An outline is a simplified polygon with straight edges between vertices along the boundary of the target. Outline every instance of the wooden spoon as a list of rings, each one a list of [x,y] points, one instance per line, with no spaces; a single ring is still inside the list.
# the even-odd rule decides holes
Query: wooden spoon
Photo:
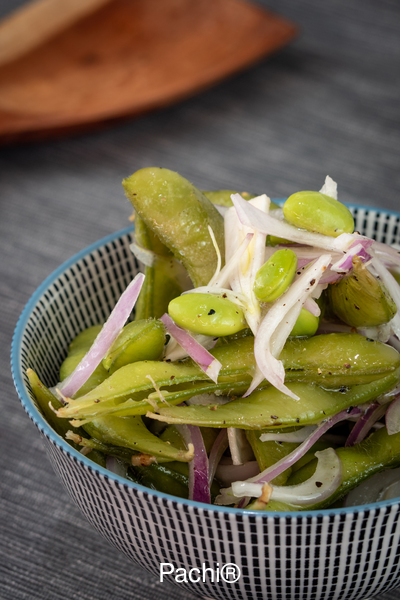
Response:
[[[296,35],[297,28],[293,24],[250,3],[238,0],[82,0],[76,5],[86,4],[86,11],[71,11],[65,21],[58,19],[54,27],[42,25],[42,37],[38,36],[24,50],[20,48],[2,58],[2,32],[7,31],[6,22],[0,30],[0,143],[35,140],[66,133],[76,133],[118,119],[136,116],[171,104],[205,89],[285,45]],[[44,0],[60,4],[69,4],[66,0]]]

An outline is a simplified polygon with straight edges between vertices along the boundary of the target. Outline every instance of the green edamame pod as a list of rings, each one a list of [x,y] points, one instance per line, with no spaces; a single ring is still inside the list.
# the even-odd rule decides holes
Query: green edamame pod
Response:
[[[385,469],[400,467],[400,433],[388,436],[386,428],[381,428],[359,443],[353,446],[337,448],[336,451],[342,464],[342,481],[340,486],[330,497],[323,501],[306,507],[307,510],[319,510],[330,506],[345,496],[348,492],[370,476]],[[289,477],[287,485],[295,485],[304,481],[313,475],[317,462],[315,458]],[[285,504],[284,510],[304,510],[304,508]],[[271,510],[268,504],[264,510]]]
[[[124,365],[139,361],[148,360],[158,360],[162,354],[165,342],[165,328],[161,321],[153,319],[147,319],[129,323],[125,326],[113,344],[102,362],[105,369],[111,374]]]
[[[239,193],[233,190],[213,190],[211,191],[203,191],[203,194],[214,204],[220,205],[226,207],[230,207],[234,205],[231,199],[231,194]],[[240,194],[244,199],[249,200],[257,196],[246,192],[239,192]]]
[[[255,367],[253,348],[253,338],[245,337],[214,349],[212,353],[222,364],[218,384],[207,381],[205,374],[196,364],[189,360],[179,363],[166,363],[151,361],[138,362],[122,367],[91,392],[58,411],[60,417],[84,419],[109,412],[121,415],[136,414],[145,414],[152,407],[145,399],[148,394],[152,392],[153,401],[160,406],[161,402],[153,391],[153,381],[160,387],[168,386],[173,394],[168,396],[169,402],[177,403],[199,393],[218,392],[236,394],[243,393],[251,380]],[[287,381],[299,380],[305,382],[317,382],[326,387],[337,388],[344,385],[354,385],[379,379],[392,372],[400,365],[400,354],[393,348],[379,342],[371,341],[357,334],[326,334],[305,339],[293,338],[287,342],[281,354],[281,358],[285,367]],[[118,405],[123,412],[117,413]]]
[[[70,445],[76,449],[80,449],[78,444],[72,440],[66,438],[66,433],[72,430],[79,438],[83,433],[83,429],[72,427],[67,420],[60,418],[56,415],[55,411],[62,407],[60,400],[54,396],[46,386],[42,383],[37,375],[32,369],[28,369],[27,374],[32,391],[43,414],[46,420],[49,424],[60,437],[67,440]],[[90,454],[89,458],[101,466],[105,467],[106,463],[106,458],[104,454],[97,449],[93,449]]]
[[[286,384],[300,399],[295,401],[272,386],[252,393],[248,397],[235,399],[226,404],[206,406],[194,405],[183,407],[177,406],[159,408],[159,414],[147,413],[150,418],[174,424],[188,424],[220,428],[229,427],[238,427],[244,429],[259,429],[279,427],[290,427],[298,425],[311,425],[316,424],[328,417],[348,408],[373,400],[379,395],[388,391],[398,382],[400,374],[400,368],[389,375],[367,384],[358,385],[343,391],[329,391],[316,385],[297,382]]]
[[[328,293],[331,308],[338,318],[347,324],[354,327],[372,327],[381,325],[390,321],[397,312],[396,306],[389,294],[381,282],[368,271],[359,257],[355,256],[353,260],[353,269],[338,282],[329,286]]]
[[[140,416],[134,417],[115,417],[108,414],[106,418],[99,418],[82,426],[93,438],[99,440],[103,443],[130,449],[134,451],[155,456],[157,460],[174,460],[186,462],[193,458],[193,454],[188,451],[177,448],[171,444],[163,441],[148,430]]]
[[[263,302],[272,302],[284,293],[293,281],[297,268],[297,255],[290,249],[285,248],[276,251],[264,264],[256,273],[253,290],[257,299]]]
[[[169,303],[168,311],[173,320],[180,326],[194,333],[217,337],[229,335],[236,333],[246,327],[246,323],[242,309],[225,297],[203,293],[189,293],[176,298]]]
[[[261,472],[274,464],[292,452],[299,444],[290,442],[281,442],[269,441],[261,442],[259,438],[264,431],[248,430],[246,432],[246,437],[251,446],[259,466]],[[272,483],[276,485],[284,485],[291,474],[292,470],[289,468],[274,479]]]
[[[60,367],[60,381],[62,381],[71,374],[88,351],[102,329],[102,325],[95,325],[84,330],[78,334],[70,344],[67,356]],[[74,396],[75,398],[83,395],[95,388],[108,377],[108,373],[100,363],[90,377]]]
[[[301,229],[320,233],[326,235],[336,237],[343,233],[352,233],[354,230],[354,220],[351,213],[347,207],[333,198],[320,192],[312,191],[302,191],[291,195],[286,201],[283,206],[283,211],[285,219],[292,224]]]
[[[318,329],[319,323],[319,317],[314,316],[306,309],[302,308],[299,316],[289,336],[296,337],[307,337],[314,336]]]
[[[139,171],[123,181],[123,187],[128,198],[132,203],[136,211],[146,224],[185,266],[195,287],[207,284],[214,274],[217,266],[217,254],[208,227],[212,229],[223,260],[224,260],[224,238],[223,219],[214,206],[203,193],[180,175],[167,169],[155,168],[147,168]]]
[[[180,295],[188,286],[182,282],[182,278],[176,276],[175,261],[172,253],[146,225],[142,219],[136,213],[135,218],[135,240],[142,247],[153,252],[157,259],[154,266],[146,266],[144,271],[145,279],[135,307],[135,320],[139,320],[151,318],[159,318],[167,311],[168,303],[175,297]]]

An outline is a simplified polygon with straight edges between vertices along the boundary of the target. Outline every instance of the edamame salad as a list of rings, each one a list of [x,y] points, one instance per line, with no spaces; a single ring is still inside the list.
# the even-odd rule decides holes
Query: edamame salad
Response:
[[[400,255],[396,249],[355,232],[352,212],[337,200],[337,185],[328,175],[320,191],[295,191],[280,207],[267,196],[233,190],[201,191],[179,174],[163,168],[145,168],[123,180],[123,188],[134,209],[135,237],[130,249],[144,267],[124,291],[106,322],[83,331],[73,340],[60,370],[59,383],[49,390],[29,368],[29,380],[40,407],[55,431],[95,462],[128,479],[156,490],[196,501],[261,511],[296,511],[365,503],[399,495],[400,465],[400,293],[399,281]]]

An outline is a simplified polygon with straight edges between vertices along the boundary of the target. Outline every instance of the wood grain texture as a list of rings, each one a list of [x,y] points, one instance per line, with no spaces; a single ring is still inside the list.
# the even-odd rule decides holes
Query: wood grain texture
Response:
[[[113,0],[91,15],[84,18],[21,58],[0,68],[0,143],[53,135],[113,119],[137,115],[169,105],[202,90],[280,48],[295,36],[296,28],[292,23],[268,12],[258,6],[239,0]]]

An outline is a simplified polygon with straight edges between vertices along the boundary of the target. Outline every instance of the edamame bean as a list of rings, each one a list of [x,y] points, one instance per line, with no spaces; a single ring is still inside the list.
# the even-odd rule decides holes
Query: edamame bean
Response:
[[[272,302],[284,293],[293,281],[297,267],[297,255],[290,249],[280,249],[275,252],[264,264],[258,271],[255,278],[253,290],[258,300],[265,302]]]
[[[200,293],[192,293],[180,296],[171,301],[168,308],[168,311],[173,320],[180,326],[194,333],[218,337],[233,334],[246,327],[243,311],[236,305],[226,298],[222,296]]]
[[[306,309],[302,308],[299,316],[291,332],[290,337],[309,337],[315,335],[319,325],[319,317],[314,316]]]
[[[301,229],[320,233],[326,235],[336,237],[343,233],[352,233],[354,230],[354,220],[348,208],[333,198],[319,192],[313,191],[302,191],[291,195],[286,201],[283,206],[283,211],[285,219],[292,224]]]

